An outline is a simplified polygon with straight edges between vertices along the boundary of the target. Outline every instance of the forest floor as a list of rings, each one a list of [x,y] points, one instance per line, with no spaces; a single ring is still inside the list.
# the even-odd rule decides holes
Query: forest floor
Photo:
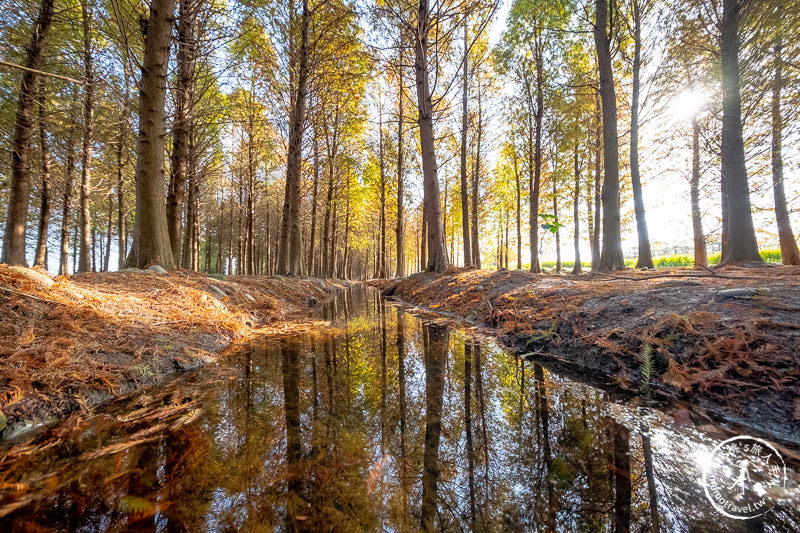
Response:
[[[533,275],[523,271],[450,269],[446,274],[422,273],[400,279],[369,282],[391,297],[437,314],[465,320],[499,338],[511,351],[560,370],[636,394],[647,391],[662,399],[676,400],[721,422],[729,421],[796,446],[800,438],[800,267],[765,266],[748,268],[730,267],[709,270],[675,269],[652,271],[627,270],[610,275]]]
[[[199,367],[254,336],[292,334],[313,326],[311,310],[351,283],[307,278],[257,277],[231,277],[220,279],[178,271],[160,274],[152,272],[86,274],[53,278],[29,269],[19,270],[0,264],[0,437],[8,438],[79,409],[87,409],[111,398],[164,380],[175,373]]]

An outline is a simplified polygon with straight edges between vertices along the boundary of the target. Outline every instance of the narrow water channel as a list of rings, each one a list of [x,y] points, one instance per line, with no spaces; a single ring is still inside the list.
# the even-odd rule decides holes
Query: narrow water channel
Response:
[[[775,487],[766,494],[773,509],[754,521],[727,518],[709,503],[701,483],[701,471],[714,445],[737,432],[707,423],[698,425],[684,412],[637,407],[635,400],[612,401],[606,392],[561,376],[503,352],[495,345],[434,321],[425,321],[380,298],[376,291],[357,286],[323,309],[321,318],[330,324],[298,337],[263,340],[219,363],[161,386],[111,403],[91,415],[75,417],[0,452],[0,531],[420,531],[652,531],[655,521],[661,531],[800,531],[796,471],[788,464],[786,487]]]

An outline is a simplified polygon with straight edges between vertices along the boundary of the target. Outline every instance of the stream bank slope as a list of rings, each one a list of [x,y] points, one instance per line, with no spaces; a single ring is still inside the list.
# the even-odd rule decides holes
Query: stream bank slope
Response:
[[[611,275],[533,275],[523,271],[495,271],[451,268],[446,274],[422,273],[395,280],[374,280],[368,283],[382,290],[385,295],[440,314],[459,318],[489,329],[514,353],[580,374],[638,394],[645,388],[661,397],[688,402],[718,420],[729,420],[788,443],[800,444],[800,267],[764,267],[756,268],[729,267],[708,272],[685,269],[622,272]]]
[[[351,286],[350,282],[306,278],[214,276],[178,271],[167,273],[130,270],[111,273],[94,273],[52,278],[42,272],[0,265],[0,437],[7,439],[80,409],[87,409],[109,399],[164,380],[178,372],[190,370],[214,361],[228,346],[260,335],[289,334],[314,325],[308,317],[318,305],[332,298],[336,292]]]

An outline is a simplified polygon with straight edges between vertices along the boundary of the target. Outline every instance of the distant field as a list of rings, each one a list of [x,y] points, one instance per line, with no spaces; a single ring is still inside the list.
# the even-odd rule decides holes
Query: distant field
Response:
[[[691,267],[693,264],[693,256],[684,254],[655,257],[653,258],[655,268]],[[767,249],[759,251],[764,262],[781,263],[781,256],[780,249]],[[717,253],[709,256],[708,260],[710,265],[715,265],[720,262],[721,254]],[[562,263],[562,270],[571,270],[574,266],[574,261],[566,261]],[[549,269],[554,269],[557,264],[553,261],[542,262],[542,268]],[[636,258],[625,259],[626,266],[632,268],[636,265]],[[582,261],[581,264],[583,268],[590,268],[591,263]],[[530,268],[526,264],[525,269]]]

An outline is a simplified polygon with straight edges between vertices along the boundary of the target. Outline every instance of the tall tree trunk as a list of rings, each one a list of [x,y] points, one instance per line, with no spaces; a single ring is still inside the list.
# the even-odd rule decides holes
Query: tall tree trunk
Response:
[[[327,195],[327,200],[325,206],[323,232],[322,276],[327,278],[333,276],[331,265],[332,261],[331,230],[331,212],[334,206],[335,188],[334,175],[335,177],[335,164],[338,148],[338,137],[336,129],[330,135],[328,129],[327,118],[323,115],[323,126],[325,133],[328,178]]]
[[[251,109],[249,120],[248,145],[247,188],[247,194],[246,205],[247,213],[245,243],[245,254],[246,256],[245,269],[245,275],[255,275],[255,269],[254,245],[255,235],[255,190],[256,172],[254,127],[255,129],[255,118]],[[251,90],[251,99],[253,94]]]
[[[604,177],[602,191],[603,216],[602,225],[602,247],[598,269],[611,271],[625,269],[622,251],[621,232],[619,180],[619,159],[616,99],[612,68],[611,46],[618,16],[615,10],[615,0],[596,0],[596,20],[594,35],[597,52],[603,124]]]
[[[311,210],[310,233],[308,248],[307,269],[308,274],[312,276],[315,275],[315,258],[314,253],[315,249],[316,229],[317,208],[318,200],[319,176],[319,169],[318,140],[316,128],[315,129],[313,139],[313,182]]]
[[[800,253],[792,229],[785,197],[782,152],[782,133],[783,129],[781,109],[781,92],[783,83],[782,70],[782,41],[780,34],[776,37],[775,49],[775,76],[772,89],[772,137],[771,152],[773,188],[775,209],[782,261],[786,265],[800,265]]]
[[[521,260],[522,245],[521,228],[521,183],[520,174],[518,166],[518,156],[517,158],[516,147],[514,150],[513,159],[515,183],[516,201],[516,227],[517,261],[517,270],[521,269],[522,265]]]
[[[723,13],[721,21],[721,41],[722,99],[722,149],[721,153],[723,210],[723,224],[725,231],[722,244],[722,265],[748,261],[761,262],[752,219],[749,189],[745,160],[742,131],[741,102],[738,53],[740,45],[738,27],[741,10],[747,0],[723,0]]]
[[[108,196],[108,208],[106,242],[106,246],[103,261],[102,271],[109,271],[111,245],[113,234],[113,216],[114,212],[113,197],[112,191],[109,191]]]
[[[123,63],[123,69],[126,75],[124,100],[120,116],[120,124],[119,137],[116,144],[117,202],[117,224],[118,246],[118,266],[120,269],[124,268],[127,254],[127,212],[125,208],[124,197],[124,167],[127,160],[124,155],[128,137],[129,119],[129,98],[127,76],[126,59]]]
[[[469,50],[468,37],[468,18],[465,14],[463,27],[464,39],[463,77],[461,131],[460,160],[461,209],[462,213],[462,228],[464,260],[464,267],[468,267],[472,265],[471,235],[469,225],[469,212],[467,176],[467,145],[468,123],[468,55]]]
[[[426,270],[436,272],[444,272],[449,265],[446,251],[440,199],[440,195],[433,129],[433,109],[429,83],[428,46],[428,34],[430,22],[429,0],[419,0],[417,26],[414,45],[415,53],[415,70],[419,129],[423,174],[425,215],[427,219],[427,261]]]
[[[338,199],[335,199],[333,205],[332,219],[331,226],[331,238],[329,256],[330,263],[328,268],[330,273],[330,277],[335,278],[337,277],[336,262],[336,248],[337,226],[337,217]]]
[[[91,27],[92,21],[92,15],[89,9],[88,0],[82,0],[82,13],[84,46],[83,55],[85,75],[84,126],[79,220],[80,234],[81,240],[80,244],[78,272],[87,272],[95,269],[90,266],[91,234],[91,213],[90,208],[92,152],[94,124],[94,84],[91,43],[92,39]]]
[[[90,233],[90,249],[91,267],[87,271],[97,272],[97,249],[96,228],[92,225]],[[80,266],[79,269],[80,272]]]
[[[696,113],[692,119],[692,128],[693,132],[692,139],[693,150],[692,165],[692,170],[690,182],[691,217],[692,221],[694,250],[694,265],[704,267],[708,265],[706,243],[702,225],[702,214],[700,208],[699,197],[700,163],[699,128]]]
[[[349,244],[350,222],[350,182],[348,177],[347,186],[347,192],[345,205],[346,209],[344,237],[344,250],[342,263],[343,267],[341,271],[341,278],[350,279],[347,267],[349,259]]]
[[[133,242],[127,264],[132,267],[143,268],[150,264],[158,264],[166,269],[172,269],[174,264],[167,226],[164,189],[164,158],[166,78],[171,37],[171,25],[175,5],[173,0],[153,0],[148,21],[140,87],[138,148],[136,166],[136,212]]]
[[[381,105],[379,102],[379,148],[380,182],[379,186],[380,204],[381,209],[379,219],[380,226],[379,247],[378,277],[383,278],[387,277],[386,258],[386,180],[384,160],[382,113]]]
[[[191,121],[190,110],[193,98],[194,58],[195,46],[193,18],[195,6],[193,0],[178,0],[177,38],[176,42],[177,82],[175,88],[175,117],[173,123],[169,186],[166,207],[166,214],[172,255],[176,264],[180,262],[183,214],[187,177],[187,172],[189,153],[188,140]]]
[[[306,98],[309,64],[309,30],[311,14],[308,0],[303,0],[303,9],[301,17],[301,37],[297,75],[297,89],[294,104],[291,109],[290,124],[290,135],[288,151],[285,195],[279,247],[278,274],[300,275],[302,268],[302,256],[300,208],[300,190],[302,155],[302,141],[306,111]]]
[[[539,224],[539,203],[542,161],[542,125],[544,100],[543,89],[544,80],[543,59],[543,47],[540,23],[536,21],[535,48],[536,72],[536,95],[535,128],[534,167],[534,178],[531,191],[531,211],[530,215],[531,221],[531,246],[536,249],[536,264],[531,263],[531,273],[541,272],[538,255],[539,238],[538,234]]]
[[[560,238],[560,230],[558,227],[555,234],[556,250],[556,273],[562,273]],[[558,207],[557,184],[555,177],[555,171],[551,179],[552,183],[553,203],[553,213],[557,222],[558,220]]]
[[[198,218],[199,184],[197,173],[197,155],[194,140],[194,133],[193,128],[189,133],[186,185],[187,196],[186,203],[186,226],[184,234],[181,267],[188,270],[199,270],[199,222]]]
[[[601,210],[602,203],[601,198],[601,184],[602,164],[601,160],[602,146],[602,115],[599,91],[595,96],[595,135],[594,154],[595,160],[594,195],[594,220],[593,229],[591,237],[591,269],[594,270],[598,268],[600,259],[601,246],[600,248],[602,215]]]
[[[530,248],[530,273],[541,273],[541,266],[539,261],[538,242],[538,231],[539,227],[538,218],[541,169],[541,119],[538,92],[535,105],[531,80],[527,75],[527,71],[523,71],[524,83],[528,108],[527,131],[528,129],[527,141],[529,185],[529,226]]]
[[[573,206],[574,236],[574,265],[572,270],[572,274],[580,274],[582,271],[580,252],[580,229],[579,212],[580,190],[580,178],[579,155],[579,148],[576,141],[574,152],[574,175]]]
[[[60,234],[60,256],[59,275],[68,275],[69,244],[69,226],[73,187],[73,178],[75,158],[74,156],[75,150],[76,120],[74,103],[77,95],[77,90],[73,87],[73,103],[69,116],[70,125],[66,145],[66,155],[63,198],[62,215]]]
[[[508,210],[506,207],[505,214],[505,239],[504,254],[504,258],[505,268],[508,269],[509,242],[509,221]]]
[[[427,264],[427,219],[426,210],[424,207],[424,201],[423,203],[422,217],[421,226],[421,239],[420,260],[419,271],[425,271]]]
[[[50,213],[50,168],[51,164],[47,136],[46,92],[44,78],[42,78],[39,87],[38,109],[39,121],[39,139],[41,158],[41,185],[40,196],[41,200],[39,218],[37,244],[34,264],[47,268],[47,244]]]
[[[477,88],[478,108],[476,130],[474,171],[472,183],[471,200],[471,210],[470,214],[471,220],[471,245],[472,259],[471,264],[480,270],[481,262],[479,238],[478,216],[479,200],[479,184],[481,165],[481,159],[480,154],[482,138],[482,121],[481,88],[479,83]]]
[[[26,227],[30,194],[30,139],[32,134],[34,102],[40,75],[37,71],[41,65],[46,39],[52,20],[54,8],[54,0],[42,0],[38,17],[33,27],[31,42],[28,48],[25,66],[28,70],[23,72],[16,116],[12,152],[12,177],[7,218],[4,235],[1,262],[13,265],[27,266],[26,253]]]
[[[631,108],[631,134],[630,156],[631,178],[638,239],[638,257],[636,268],[653,268],[653,263],[647,226],[642,188],[640,179],[638,145],[639,141],[639,110],[640,88],[641,44],[641,0],[633,0],[634,24],[634,48],[633,71],[633,82]]]
[[[405,253],[404,230],[404,154],[403,148],[404,138],[404,115],[403,98],[405,90],[403,72],[403,63],[404,58],[402,46],[400,50],[398,64],[398,124],[397,141],[398,145],[397,152],[397,223],[395,231],[396,235],[396,258],[397,262],[396,273],[397,277],[405,277]]]

